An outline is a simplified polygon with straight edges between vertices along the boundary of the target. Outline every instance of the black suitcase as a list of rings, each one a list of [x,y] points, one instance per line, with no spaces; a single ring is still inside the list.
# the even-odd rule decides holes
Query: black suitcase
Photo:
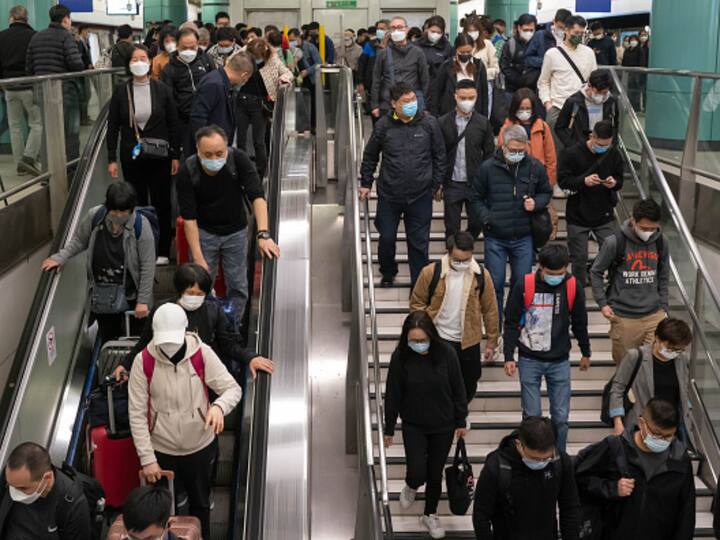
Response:
[[[133,311],[127,311],[125,314],[125,335],[119,337],[115,340],[109,341],[104,344],[97,359],[97,382],[98,386],[103,384],[107,377],[112,374],[121,362],[132,350],[138,342],[139,336],[131,336],[130,318],[135,315]]]

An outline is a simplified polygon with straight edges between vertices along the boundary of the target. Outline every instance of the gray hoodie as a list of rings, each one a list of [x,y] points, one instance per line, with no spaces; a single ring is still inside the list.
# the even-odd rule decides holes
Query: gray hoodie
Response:
[[[426,56],[420,48],[409,43],[403,47],[391,42],[387,48],[378,51],[374,67],[371,94],[371,105],[373,109],[378,108],[388,112],[391,108],[390,97],[390,90],[393,85],[402,82],[406,83],[415,90],[423,93],[426,103],[429,91],[429,74]],[[388,59],[388,54],[392,54],[392,73],[390,69],[390,63]]]
[[[618,316],[630,318],[640,318],[654,313],[661,309],[668,310],[669,255],[668,240],[663,236],[662,260],[658,261],[657,245],[656,241],[662,233],[658,231],[652,235],[647,242],[643,242],[635,233],[633,226],[628,219],[620,229],[626,240],[625,252],[622,265],[615,267],[617,256],[617,237],[613,235],[606,239],[591,269],[591,276],[593,296],[601,308],[609,304]],[[611,284],[606,292],[603,276],[608,269],[615,275],[609,276]]]

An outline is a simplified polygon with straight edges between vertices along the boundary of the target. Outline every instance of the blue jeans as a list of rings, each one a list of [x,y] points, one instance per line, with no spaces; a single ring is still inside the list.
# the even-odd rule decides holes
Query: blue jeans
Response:
[[[542,415],[541,392],[541,380],[544,375],[550,404],[550,413],[551,419],[557,430],[557,438],[556,445],[559,450],[565,451],[567,441],[568,423],[571,395],[571,368],[569,359],[547,362],[520,356],[518,363],[519,376],[521,384],[521,401],[523,413],[523,418]]]
[[[532,237],[530,235],[514,240],[506,240],[485,236],[485,266],[490,273],[496,293],[497,302],[500,320],[500,325],[502,329],[504,289],[506,276],[506,263],[509,258],[511,269],[510,290],[518,280],[522,280],[524,275],[531,272],[534,257]]]
[[[201,249],[204,257],[208,264],[212,280],[214,281],[218,272],[219,260],[222,259],[224,275],[227,291],[227,297],[234,300],[235,308],[235,316],[233,321],[234,331],[238,332],[248,298],[247,277],[247,228],[229,235],[215,235],[200,228],[199,232]]]
[[[396,247],[397,233],[401,217],[404,220],[408,250],[408,258],[411,276],[411,286],[414,286],[422,268],[428,264],[428,253],[433,201],[432,194],[428,192],[419,199],[411,203],[389,201],[382,197],[378,198],[375,226],[379,234],[378,256],[381,274],[386,277],[394,277],[398,271],[396,259]]]

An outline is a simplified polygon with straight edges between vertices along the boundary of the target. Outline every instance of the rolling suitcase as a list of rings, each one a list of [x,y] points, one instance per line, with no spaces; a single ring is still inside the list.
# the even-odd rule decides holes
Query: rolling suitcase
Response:
[[[113,508],[120,508],[124,503],[130,491],[141,484],[136,473],[141,467],[130,431],[117,431],[113,397],[113,389],[119,385],[107,384],[108,425],[94,427],[90,429],[89,441],[93,475],[101,484],[106,494],[106,505]]]
[[[130,318],[135,315],[133,311],[125,311],[125,336],[119,337],[115,340],[108,341],[104,344],[97,359],[97,377],[98,385],[102,385],[107,376],[111,375],[120,363],[132,350],[136,344],[139,338],[131,335],[131,331]]]
[[[201,531],[201,525],[198,518],[191,516],[175,516],[174,471],[162,471],[162,475],[167,479],[169,489],[172,496],[171,516],[169,524],[169,531],[175,535],[180,540],[202,540]],[[125,527],[122,515],[120,515],[113,524],[108,533],[106,540],[123,540],[128,538],[128,532]]]

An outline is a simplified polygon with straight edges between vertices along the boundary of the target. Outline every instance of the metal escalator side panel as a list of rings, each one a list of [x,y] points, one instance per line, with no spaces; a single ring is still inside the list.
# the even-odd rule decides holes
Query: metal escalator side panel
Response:
[[[20,442],[31,440],[47,446],[54,440],[68,442],[79,401],[79,392],[68,392],[68,382],[78,382],[73,373],[78,353],[86,347],[91,351],[92,341],[84,338],[84,330],[87,280],[85,256],[78,256],[68,262],[60,272],[54,271],[42,275],[13,363],[7,384],[0,401],[0,426],[2,437],[0,448],[0,462],[4,462],[11,449]],[[56,237],[50,252],[55,253],[73,236],[83,218],[91,207],[102,203],[109,180],[105,142],[108,110],[106,106],[98,117],[78,166]],[[50,448],[52,457],[59,460],[64,459],[66,448]]]

